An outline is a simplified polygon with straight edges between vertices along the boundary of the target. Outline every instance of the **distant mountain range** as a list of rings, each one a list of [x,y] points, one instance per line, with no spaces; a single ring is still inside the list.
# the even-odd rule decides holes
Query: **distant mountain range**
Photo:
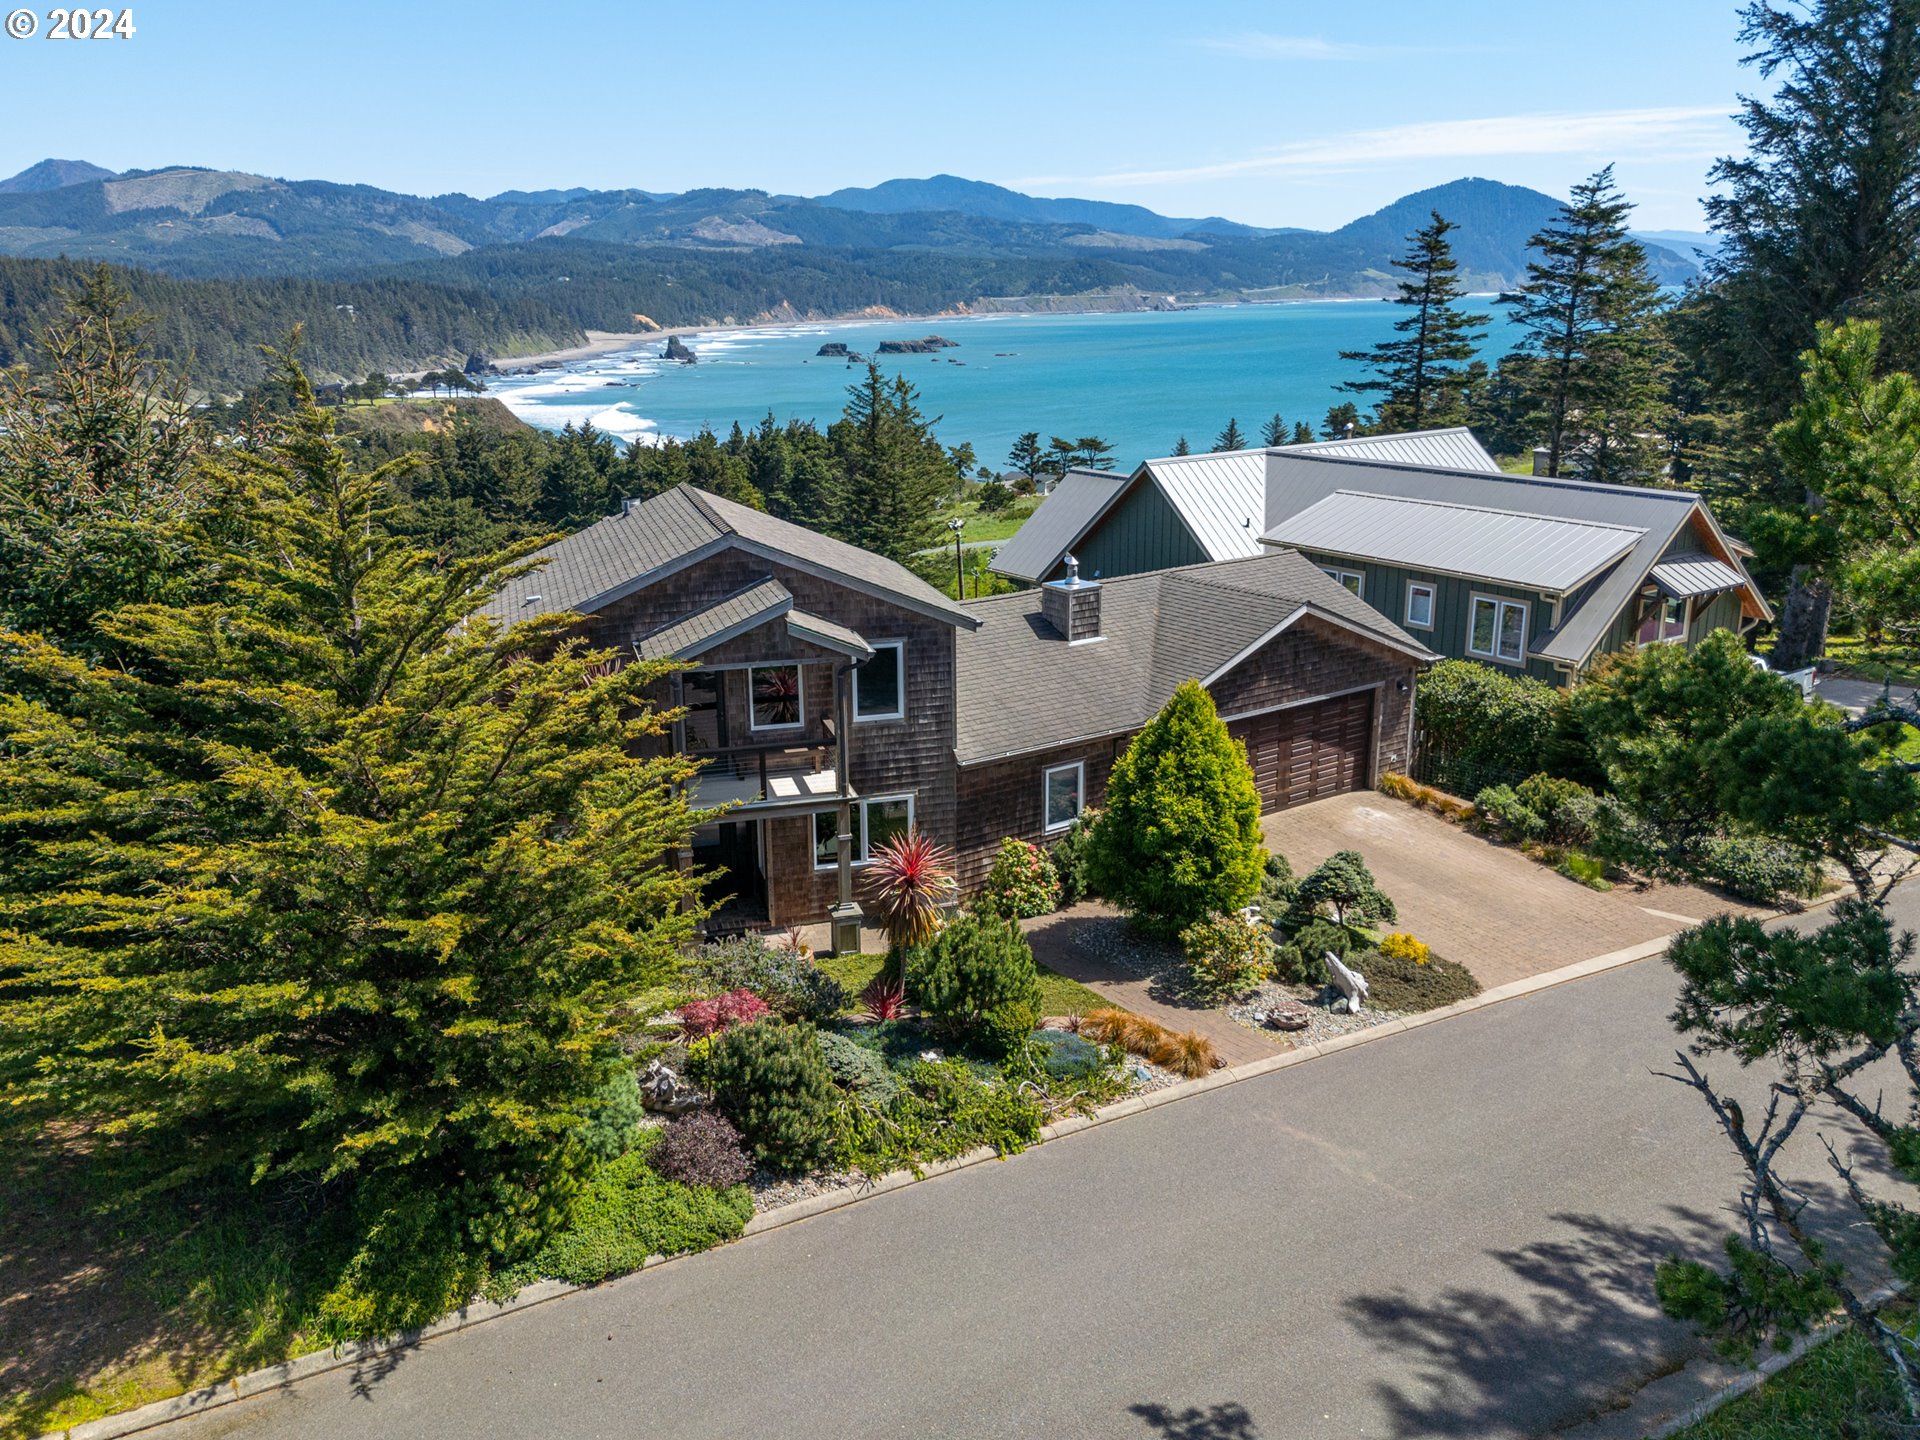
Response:
[[[946,174],[805,198],[752,190],[704,189],[668,194],[635,189],[511,191],[480,200],[460,193],[420,198],[361,185],[283,180],[241,172],[182,167],[115,174],[84,161],[46,160],[0,184],[0,255],[99,258],[185,277],[293,276],[343,278],[506,247],[568,242],[756,256],[782,250],[835,252],[839,257],[920,256],[1042,264],[1004,264],[1005,299],[1033,293],[1018,286],[1083,262],[1084,291],[1131,287],[1183,300],[1271,299],[1388,294],[1405,238],[1436,208],[1460,226],[1454,245],[1467,279],[1478,290],[1508,286],[1523,274],[1527,241],[1559,204],[1541,192],[1482,179],[1464,179],[1410,196],[1332,232],[1251,227],[1218,217],[1182,220],[1132,205],[1077,199],[1048,199]],[[1697,272],[1693,256],[1655,242],[1648,253],[1661,280],[1678,284]]]

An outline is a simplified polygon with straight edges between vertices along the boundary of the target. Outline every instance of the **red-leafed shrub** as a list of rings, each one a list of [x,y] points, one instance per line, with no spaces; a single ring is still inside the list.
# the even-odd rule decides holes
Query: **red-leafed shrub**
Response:
[[[690,1002],[681,1007],[682,1024],[688,1037],[697,1039],[713,1035],[743,1024],[749,1024],[769,1014],[769,1008],[765,1002],[749,991],[740,989],[709,999]]]
[[[664,1178],[684,1184],[722,1190],[745,1181],[753,1170],[737,1129],[723,1117],[710,1111],[700,1111],[678,1118],[668,1125],[646,1159],[650,1167]]]
[[[890,977],[883,971],[870,982],[861,995],[861,1002],[868,1017],[875,1021],[889,1021],[899,1018],[905,1010],[905,982],[897,977]]]

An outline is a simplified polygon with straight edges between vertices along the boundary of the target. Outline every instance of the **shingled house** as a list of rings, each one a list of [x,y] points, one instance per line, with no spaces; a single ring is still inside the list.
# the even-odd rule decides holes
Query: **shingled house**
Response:
[[[678,660],[684,668],[660,686],[657,703],[686,710],[666,743],[703,761],[690,798],[721,813],[697,833],[689,861],[719,874],[720,928],[818,923],[857,895],[857,875],[877,845],[916,827],[955,849],[964,886],[974,886],[1007,834],[1042,841],[1062,833],[1084,806],[1099,803],[1113,758],[1186,677],[1207,683],[1233,731],[1246,740],[1265,803],[1277,807],[1365,786],[1408,755],[1413,679],[1432,652],[1297,555],[1284,551],[1100,584],[1074,575],[1030,591],[957,605],[895,562],[684,485],[609,517],[541,551],[545,566],[505,587],[488,609],[502,623],[548,612],[576,611],[590,640],[633,658]]]

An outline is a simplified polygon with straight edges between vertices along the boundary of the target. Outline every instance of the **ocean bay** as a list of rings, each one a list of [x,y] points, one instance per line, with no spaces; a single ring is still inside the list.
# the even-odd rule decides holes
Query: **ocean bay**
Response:
[[[999,466],[1019,433],[1105,437],[1121,465],[1170,452],[1183,434],[1195,450],[1205,449],[1231,416],[1251,440],[1272,413],[1318,426],[1329,406],[1348,398],[1336,386],[1364,375],[1364,367],[1338,358],[1387,337],[1402,308],[1378,300],[1197,308],[1170,312],[944,317],[932,320],[867,320],[692,333],[683,338],[699,359],[691,365],[663,360],[664,339],[529,374],[490,377],[489,390],[525,421],[548,428],[587,422],[622,439],[687,438],[707,425],[724,435],[735,421],[750,426],[766,415],[827,423],[838,415],[859,367],[816,353],[823,344],[841,343],[912,381],[946,444],[972,443],[983,462]],[[882,340],[914,340],[932,333],[958,343],[933,353],[873,355]],[[1491,364],[1509,347],[1514,329],[1496,313],[1481,354]],[[1473,302],[1493,311],[1489,296]]]

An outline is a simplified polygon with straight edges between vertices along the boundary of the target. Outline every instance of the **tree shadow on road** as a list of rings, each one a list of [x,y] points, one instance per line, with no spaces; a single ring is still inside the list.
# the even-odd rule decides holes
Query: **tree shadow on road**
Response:
[[[1156,1404],[1142,1403],[1129,1407],[1129,1412],[1142,1420],[1153,1434],[1164,1440],[1261,1440],[1261,1433],[1249,1412],[1240,1404],[1229,1402],[1202,1408],[1195,1407],[1179,1410]]]
[[[1373,1387],[1399,1436],[1533,1434],[1623,1405],[1640,1384],[1673,1370],[1703,1347],[1682,1327],[1659,1315],[1653,1292],[1654,1267],[1669,1254],[1710,1255],[1728,1228],[1725,1217],[1669,1206],[1670,1225],[1636,1231],[1594,1215],[1561,1214],[1550,1217],[1572,1233],[1515,1250],[1491,1252],[1517,1282],[1496,1292],[1454,1286],[1424,1301],[1402,1291],[1347,1301],[1348,1320],[1373,1348],[1415,1369],[1413,1381],[1377,1379]]]

